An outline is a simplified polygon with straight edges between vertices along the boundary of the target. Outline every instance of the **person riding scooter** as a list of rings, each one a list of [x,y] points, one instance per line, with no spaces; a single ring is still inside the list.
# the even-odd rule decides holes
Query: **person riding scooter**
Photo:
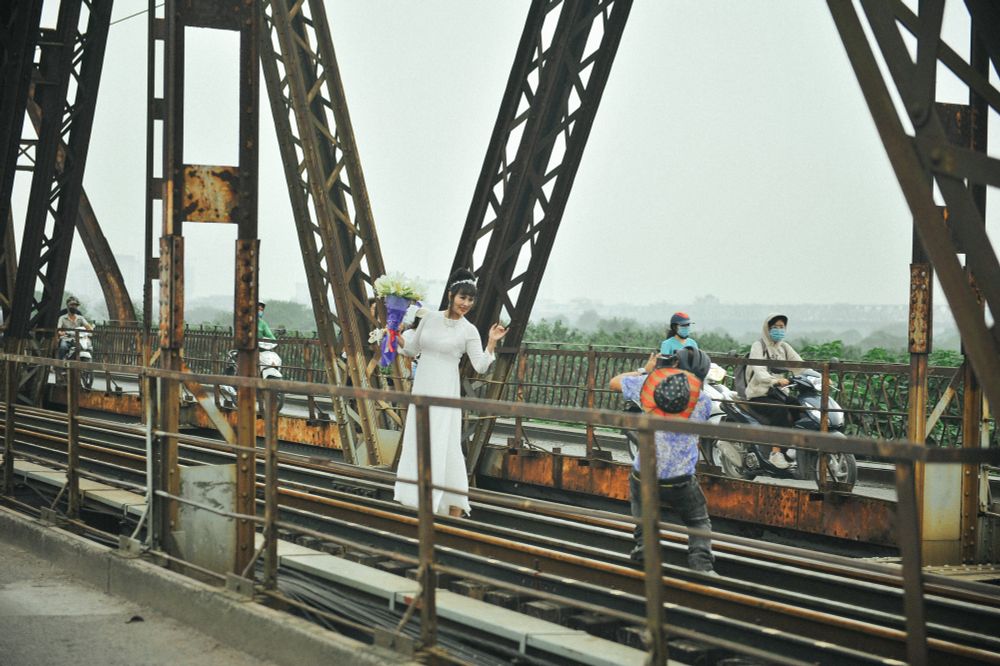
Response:
[[[745,368],[746,376],[746,398],[751,401],[753,412],[768,424],[781,427],[793,427],[798,415],[789,410],[788,379],[764,365],[749,365]],[[788,321],[787,315],[779,313],[771,313],[765,320],[761,337],[752,344],[748,358],[772,361],[802,361],[801,356],[784,340]],[[778,469],[788,469],[791,463],[780,447],[774,446],[771,451],[769,462]]]
[[[75,297],[71,296],[66,300],[67,312],[58,319],[57,326],[59,338],[58,359],[65,359],[72,345],[76,343],[79,333],[75,332],[81,329],[89,331],[93,329],[93,325],[80,313],[80,301]]]
[[[723,474],[736,478],[751,479],[763,475],[781,479],[816,480],[821,478],[821,455],[810,449],[790,449],[782,458],[794,457],[794,464],[779,467],[771,462],[773,454],[769,445],[719,439],[707,441],[704,445],[706,459],[722,470]],[[814,370],[802,369],[790,379],[779,395],[787,395],[788,404],[797,408],[782,410],[795,414],[794,429],[820,432],[822,416],[822,375]],[[711,375],[704,391],[713,398],[713,411],[709,421],[721,424],[732,423],[752,426],[773,425],[764,421],[751,406],[755,403],[745,401],[734,391],[719,383],[711,385]],[[857,464],[853,454],[841,452],[825,453],[827,479],[852,487],[857,482]],[[829,434],[844,437],[845,418],[841,407],[831,395],[827,400]]]

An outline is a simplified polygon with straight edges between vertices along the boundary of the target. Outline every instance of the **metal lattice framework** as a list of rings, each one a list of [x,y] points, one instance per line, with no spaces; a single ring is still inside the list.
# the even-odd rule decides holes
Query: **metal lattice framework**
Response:
[[[135,311],[117,261],[104,234],[85,190],[81,189],[79,209],[76,219],[76,230],[89,257],[102,289],[110,318],[117,321],[128,322],[135,321]],[[40,132],[42,124],[41,109],[31,96],[27,101],[27,111],[36,132]],[[64,144],[60,144],[56,164],[57,171],[61,171],[67,149]]]
[[[452,269],[471,267],[479,278],[479,291],[474,318],[483,336],[504,311],[510,316],[511,325],[504,345],[515,348],[522,340],[529,317],[632,4],[630,0],[556,2],[537,0],[531,5]],[[485,397],[498,398],[515,359],[512,355],[500,355]],[[486,419],[478,424],[468,456],[469,469],[474,470],[493,425]]]
[[[322,1],[262,0],[263,32],[261,59],[283,161],[290,198],[319,333],[323,346],[328,377],[332,383],[368,387],[385,386],[377,370],[372,346],[367,343],[367,332],[378,325],[369,305],[374,279],[384,274],[384,266],[325,11]],[[352,463],[377,465],[392,461],[395,436],[383,445],[380,441],[377,405],[368,399],[350,403],[336,398],[337,417],[345,454]]]
[[[60,3],[55,31],[42,31],[38,42],[40,54],[34,97],[41,109],[41,125],[34,153],[34,168],[16,279],[8,334],[15,339],[28,342],[37,331],[52,330],[58,318],[82,189],[83,175],[87,157],[112,8],[112,0],[65,0]],[[26,401],[36,402],[42,383],[38,375],[24,379]],[[86,30],[80,31],[84,9],[86,13]],[[35,289],[41,282],[41,296],[35,299]]]
[[[983,302],[996,322],[1000,317],[1000,263],[985,230],[984,212],[977,201],[978,188],[1000,185],[1000,160],[985,153],[950,142],[946,126],[937,110],[935,95],[939,62],[969,88],[970,103],[983,105],[981,122],[985,123],[985,105],[1000,112],[1000,91],[990,84],[984,63],[972,63],[961,57],[941,39],[944,0],[921,1],[919,16],[898,0],[887,2],[862,1],[862,7],[912,130],[908,131],[894,103],[857,14],[850,3],[830,0],[829,6],[914,220],[915,231],[939,279],[960,331],[966,355],[991,404],[1000,404],[1000,330],[986,323]],[[996,69],[1000,63],[1000,9],[994,3],[968,1],[973,30]],[[947,225],[933,195],[936,185],[948,212]],[[916,38],[916,59],[910,56],[904,33]],[[965,269],[975,278],[971,283]],[[965,254],[965,268],[959,259]]]
[[[0,145],[5,147],[0,160],[0,303],[8,314],[14,285],[17,265],[11,201],[15,173],[21,148],[21,139],[24,117],[24,105],[28,97],[35,45],[39,28],[42,4],[40,0],[4,3],[0,10],[0,90],[4,91],[0,99]]]

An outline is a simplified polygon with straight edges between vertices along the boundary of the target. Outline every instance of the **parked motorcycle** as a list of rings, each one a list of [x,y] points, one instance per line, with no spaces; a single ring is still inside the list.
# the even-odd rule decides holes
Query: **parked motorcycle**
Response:
[[[792,463],[787,469],[780,469],[769,463],[771,445],[716,440],[706,447],[709,459],[729,477],[752,479],[759,475],[806,480],[819,478],[820,454],[816,451],[788,449],[785,454]],[[820,430],[822,375],[814,370],[806,369],[790,378],[788,394],[776,391],[790,406],[806,408],[797,410],[794,428],[815,431]],[[745,400],[720,382],[710,387],[720,398],[713,408],[712,422],[752,425],[770,425],[766,417],[754,409],[752,404]],[[849,453],[827,453],[828,479],[853,486],[857,480],[857,465],[854,455]],[[831,396],[828,401],[828,432],[844,437],[844,415],[838,403]]]
[[[273,379],[281,380],[283,378],[281,373],[282,361],[281,357],[274,351],[278,344],[277,340],[258,340],[258,374],[264,380]],[[227,350],[227,363],[222,374],[234,376],[237,374],[237,364],[238,350]],[[228,401],[235,405],[237,400],[237,392],[236,387],[229,385],[220,385],[219,390]],[[280,412],[284,404],[285,397],[283,392],[276,392],[276,398],[277,410]],[[263,411],[263,400],[262,395],[257,402]]]
[[[79,330],[70,340],[65,360],[73,360],[87,362],[92,362],[92,351],[93,347],[92,338],[92,332],[85,330]],[[93,383],[93,372],[89,370],[80,370],[80,382],[84,389],[91,390]],[[60,372],[59,377],[65,381],[65,372]]]

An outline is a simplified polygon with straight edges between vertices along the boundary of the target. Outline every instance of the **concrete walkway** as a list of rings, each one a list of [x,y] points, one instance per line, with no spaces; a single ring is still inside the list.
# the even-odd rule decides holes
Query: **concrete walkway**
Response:
[[[265,607],[164,568],[142,558],[131,558],[64,530],[34,520],[0,506],[0,666],[115,665],[304,666],[310,664],[348,664],[360,666],[387,666],[416,665],[395,652],[368,645],[320,627],[290,614]]]
[[[159,665],[265,666],[272,664],[226,646],[200,632],[148,608],[116,598],[81,583],[34,554],[0,540],[0,666],[51,666],[67,664],[101,664],[110,666]]]

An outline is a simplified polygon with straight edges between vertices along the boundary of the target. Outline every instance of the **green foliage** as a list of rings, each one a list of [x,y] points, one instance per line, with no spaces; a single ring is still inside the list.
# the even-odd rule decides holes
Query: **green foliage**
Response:
[[[904,363],[908,362],[908,355],[905,350],[888,350],[881,347],[874,347],[864,352],[861,357],[861,361],[873,363]]]
[[[291,301],[276,300],[267,302],[264,317],[277,335],[279,330],[294,331],[304,331],[311,332],[316,330],[315,317],[311,307]]]
[[[834,340],[829,342],[817,343],[809,343],[804,345],[798,350],[800,355],[805,359],[812,360],[830,360],[834,358],[840,360],[844,360],[846,350],[845,346],[841,340]]]
[[[308,338],[315,330],[315,318],[311,308],[305,305],[290,301],[275,300],[266,302],[265,318],[275,333],[281,335],[303,332]],[[202,304],[189,307],[185,314],[185,320],[190,325],[205,325],[227,327],[231,327],[233,323],[233,313],[231,309]]]
[[[587,330],[568,326],[563,320],[530,322],[526,330],[524,342],[537,344],[548,343],[570,348],[591,346],[624,349],[657,349],[666,335],[665,327],[658,325],[642,325],[631,319],[617,317],[608,319],[600,318],[588,322],[591,328]],[[726,353],[739,350],[742,346],[733,337],[725,333],[711,331],[700,332],[695,336],[700,348],[710,351]]]
[[[949,349],[935,349],[929,356],[929,364],[932,366],[945,366],[956,367],[961,365],[963,358],[962,354],[957,351]]]

